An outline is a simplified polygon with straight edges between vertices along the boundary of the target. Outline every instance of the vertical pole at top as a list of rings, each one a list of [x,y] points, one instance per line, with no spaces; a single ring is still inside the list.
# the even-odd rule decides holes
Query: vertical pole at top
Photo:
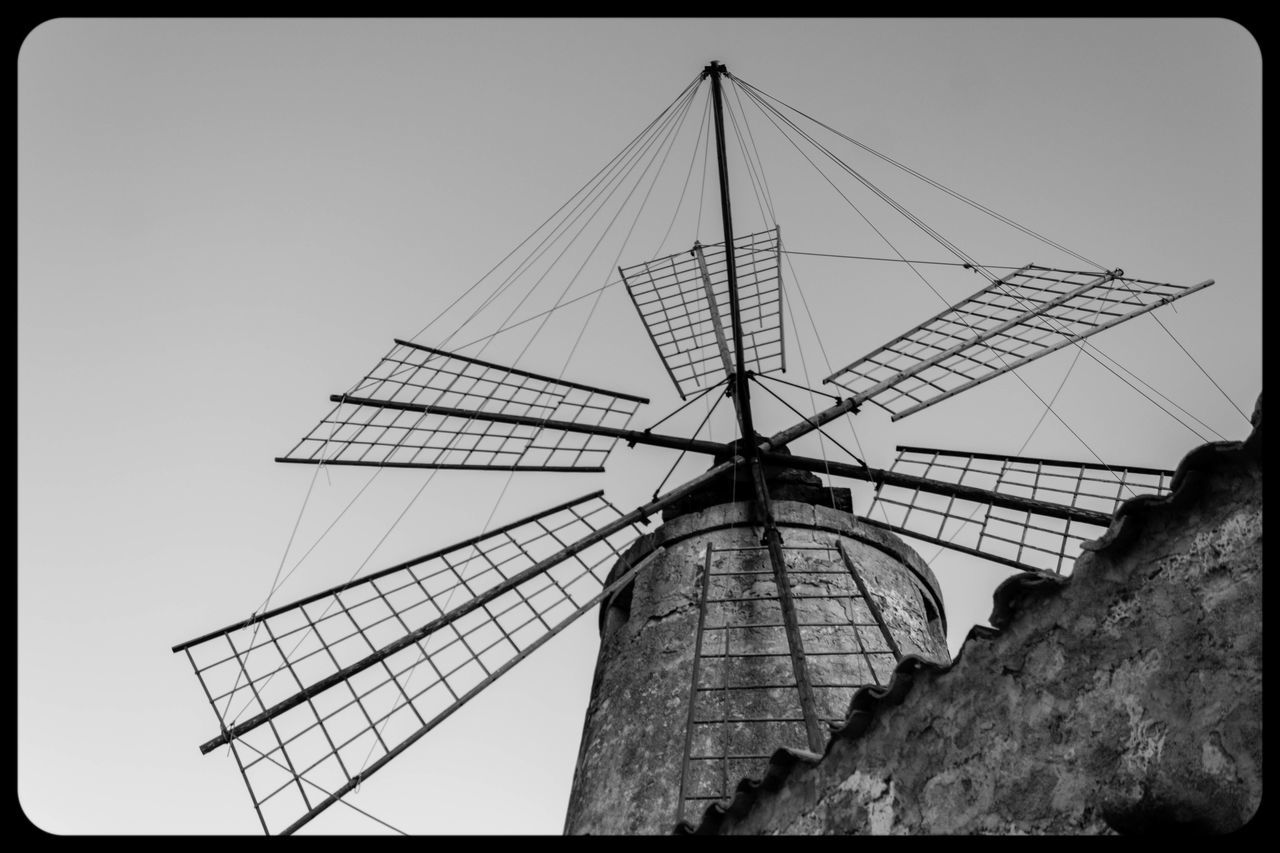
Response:
[[[722,63],[713,60],[703,72],[711,81],[728,287],[735,360],[735,367],[732,375],[734,400],[742,430],[740,451],[750,467],[759,518],[764,531],[762,542],[767,548],[778,593],[781,613],[805,726],[809,750],[821,753],[826,740],[817,715],[817,704],[809,674],[789,579],[786,572],[781,536],[772,513],[763,465],[758,452],[751,413],[738,292],[728,179],[721,83],[720,76],[728,71]]]
[[[734,249],[724,125],[721,76],[727,69],[719,61],[712,61],[704,70],[704,75],[709,75],[711,79],[717,157],[731,322],[735,358],[734,391],[743,433],[743,452],[748,459],[753,458],[755,445],[745,361]]]

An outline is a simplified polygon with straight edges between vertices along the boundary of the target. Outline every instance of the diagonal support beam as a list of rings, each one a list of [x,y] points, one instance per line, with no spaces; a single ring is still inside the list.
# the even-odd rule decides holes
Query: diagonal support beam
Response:
[[[1118,277],[1115,272],[1107,272],[1044,304],[1039,304],[1008,320],[961,342],[886,379],[864,392],[863,396],[869,398],[911,376],[915,375],[961,351],[981,343],[1024,322],[1031,317],[1046,313],[1050,309],[1068,301]],[[840,374],[859,363],[855,361],[824,379],[823,383],[833,383]],[[922,328],[922,324],[911,331]],[[931,319],[936,320],[941,314]]]
[[[391,401],[342,394],[329,396],[332,402],[425,414],[429,414],[595,435],[624,440],[631,443],[683,450],[713,455],[728,453],[732,449],[726,444],[640,430],[623,429],[522,415],[505,414],[422,404]],[[288,458],[279,458],[275,461],[312,462],[319,464],[322,460],[304,460]],[[342,464],[337,461],[324,464]]]
[[[1008,495],[988,490],[857,465],[798,456],[766,453],[761,454],[765,461],[813,472],[877,483],[904,487],[999,507],[1106,527],[1110,525],[1111,515],[1050,502]]]
[[[719,308],[716,301],[713,288],[701,243],[695,240],[692,251],[697,261],[704,292],[710,310],[711,322],[719,351],[725,371],[726,377],[732,377],[735,372],[735,368],[727,339],[722,325]]]

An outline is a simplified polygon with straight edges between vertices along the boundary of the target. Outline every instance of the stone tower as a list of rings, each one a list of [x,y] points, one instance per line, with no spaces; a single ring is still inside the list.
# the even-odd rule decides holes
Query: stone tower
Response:
[[[601,604],[601,645],[564,829],[571,834],[667,834],[682,819],[697,821],[708,804],[731,797],[740,778],[758,776],[777,747],[807,748],[796,677],[782,621],[778,591],[755,519],[750,480],[743,472],[715,481],[664,511],[662,526],[636,540],[614,570],[615,575],[661,547],[664,551],[632,583]],[[894,535],[857,520],[851,513],[849,490],[829,488],[814,475],[772,465],[765,470],[775,518],[783,537],[786,567],[816,711],[824,724],[841,722],[857,686],[887,684],[899,659],[910,654],[947,664],[944,611],[937,581],[918,555]]]

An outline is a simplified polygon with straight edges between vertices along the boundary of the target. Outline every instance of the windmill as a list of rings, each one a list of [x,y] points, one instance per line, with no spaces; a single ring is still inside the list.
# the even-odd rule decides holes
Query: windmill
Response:
[[[1167,490],[1168,471],[904,446],[890,470],[780,451],[870,402],[902,418],[1213,283],[1181,286],[1131,278],[1121,270],[1085,271],[1029,265],[995,276],[981,290],[827,377],[845,395],[777,432],[758,432],[751,396],[785,366],[780,228],[735,237],[729,194],[723,80],[730,79],[762,104],[766,97],[713,62],[681,98],[706,79],[710,85],[723,240],[619,271],[662,363],[686,406],[723,390],[734,407],[738,440],[718,442],[677,434],[632,426],[645,397],[403,339],[346,393],[333,395],[331,412],[279,461],[312,465],[556,473],[600,471],[618,441],[712,456],[709,470],[624,513],[595,491],[255,616],[174,647],[188,658],[219,720],[219,734],[200,746],[204,752],[228,746],[239,765],[265,832],[294,832],[347,794],[567,626],[624,590],[662,557],[659,551],[629,563],[626,547],[646,521],[727,477],[747,489],[778,596],[808,748],[820,748],[821,722],[814,711],[789,586],[785,544],[771,510],[769,469],[799,470],[873,483],[885,522],[859,521],[1023,569],[1065,572],[1078,543],[1105,528],[1115,504],[1135,491]],[[991,272],[969,259],[967,269]]]

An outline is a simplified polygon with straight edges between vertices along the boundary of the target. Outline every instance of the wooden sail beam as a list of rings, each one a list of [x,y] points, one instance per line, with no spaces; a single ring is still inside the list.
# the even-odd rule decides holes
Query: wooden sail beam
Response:
[[[727,444],[639,430],[624,429],[523,415],[506,414],[415,403],[400,402],[341,394],[330,395],[331,402],[424,414],[428,414],[594,435],[621,439],[633,444],[641,444],[715,455],[728,453],[732,450]],[[316,464],[353,464],[335,461],[281,457],[276,462],[298,462]],[[411,468],[414,463],[400,463]]]
[[[696,258],[704,291],[710,310],[711,322],[718,348],[727,377],[733,375],[735,371],[728,344],[721,321],[718,305],[716,301],[713,287],[701,243],[695,241],[692,252]],[[732,255],[732,251],[727,251],[727,255]]]
[[[886,485],[899,486],[1004,508],[1028,512],[1046,516],[1108,527],[1111,521],[1111,515],[1050,502],[1003,494],[984,489],[851,464],[805,457],[764,452],[761,456],[768,462],[818,473],[822,473]]]

